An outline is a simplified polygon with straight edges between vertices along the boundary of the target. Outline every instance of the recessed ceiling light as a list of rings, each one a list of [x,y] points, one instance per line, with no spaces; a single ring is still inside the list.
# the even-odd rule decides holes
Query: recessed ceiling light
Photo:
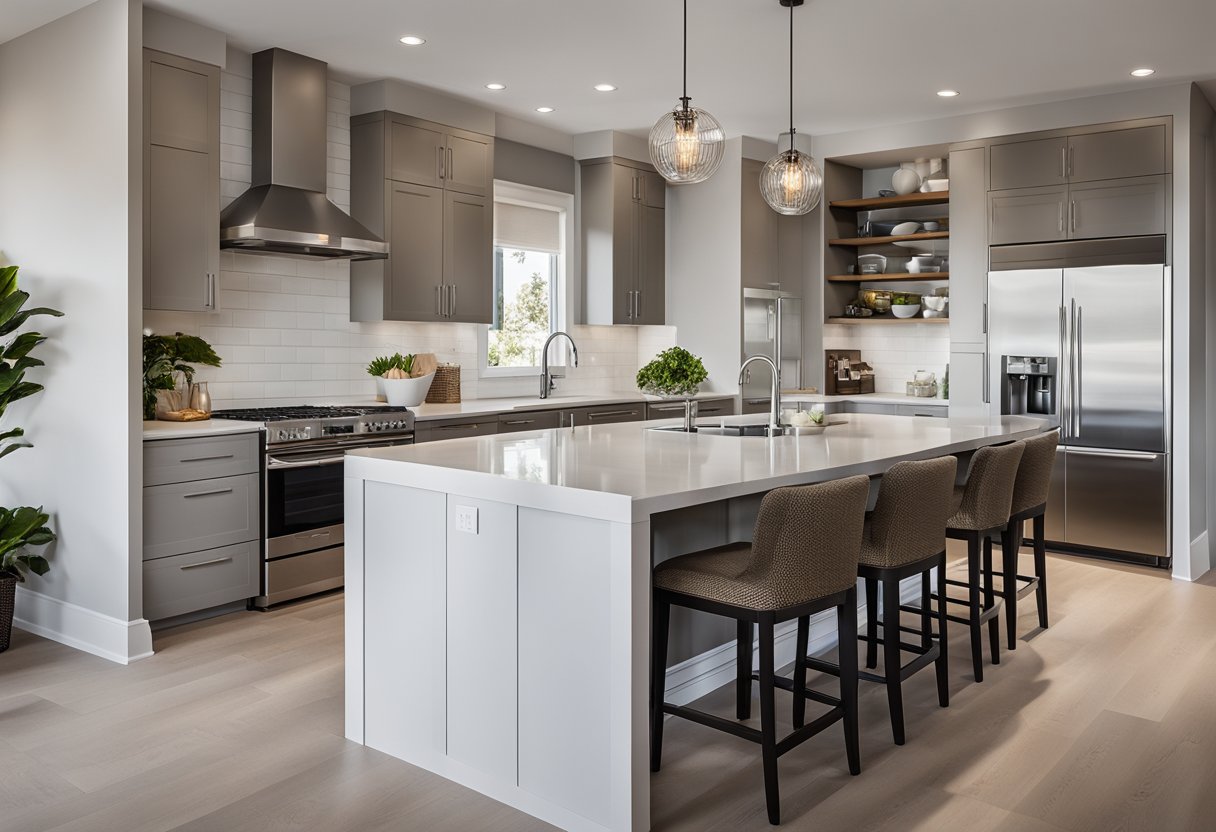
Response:
[[[487,83],[485,86],[487,90],[498,91],[505,90],[505,85],[500,83]]]
[[[554,112],[554,108],[546,106],[536,107],[536,112],[545,114]]]
[[[939,90],[936,94],[940,97],[949,98],[958,96],[960,94],[957,90],[949,89]]]
[[[614,85],[606,83],[595,84],[594,90],[601,92],[611,92],[617,90],[617,87]]]
[[[1155,73],[1154,68],[1143,67],[1139,68],[1133,69],[1130,74],[1135,77],[1146,77]]]
[[[424,38],[414,35],[407,35],[400,38],[400,43],[411,46],[419,46],[424,44],[427,42]]]

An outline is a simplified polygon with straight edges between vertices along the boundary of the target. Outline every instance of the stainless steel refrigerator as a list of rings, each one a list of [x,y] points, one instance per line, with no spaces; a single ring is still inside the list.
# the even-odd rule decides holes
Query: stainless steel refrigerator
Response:
[[[758,354],[766,355],[773,359],[779,369],[782,389],[794,389],[802,387],[802,327],[800,298],[785,292],[749,288],[743,290],[743,321],[742,358]],[[742,413],[766,412],[769,406],[771,387],[770,371],[764,366],[753,364],[745,374],[742,390]]]
[[[1170,362],[1168,314],[1169,269],[1161,264],[1118,265],[1000,270],[996,256],[988,279],[989,401],[1004,412],[1020,412],[1020,402],[1010,403],[1010,392],[1026,382],[1027,375],[1008,371],[1050,368],[1053,373],[1051,418],[1062,430],[1046,517],[1046,534],[1052,548],[1125,557],[1158,565],[1169,565],[1169,400]],[[1033,364],[1032,358],[1057,360]]]

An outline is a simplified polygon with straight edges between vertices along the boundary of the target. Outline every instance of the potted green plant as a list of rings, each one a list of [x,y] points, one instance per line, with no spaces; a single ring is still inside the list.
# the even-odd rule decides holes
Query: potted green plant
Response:
[[[636,379],[637,386],[643,393],[666,397],[690,397],[696,393],[700,384],[709,376],[701,359],[681,347],[672,347],[662,352],[654,359],[639,370]]]
[[[395,369],[404,372],[406,377],[411,376],[416,356],[412,354],[403,356],[398,352],[391,356],[383,356],[372,359],[367,368],[367,372],[375,379],[376,387],[376,401],[386,401],[384,380],[389,371]]]
[[[31,317],[37,315],[63,316],[61,311],[43,307],[23,309],[30,296],[17,285],[18,266],[0,267],[0,339],[14,336],[0,345],[0,420],[10,404],[41,392],[43,385],[24,380],[26,371],[45,363],[31,355],[32,350],[47,339],[34,331],[14,334]],[[0,653],[9,647],[15,604],[15,585],[25,580],[28,573],[43,575],[49,571],[49,564],[45,557],[29,552],[30,547],[44,546],[54,540],[55,536],[48,526],[49,517],[41,508],[21,507],[11,509],[0,507]],[[24,428],[16,427],[0,432],[0,458],[30,445],[24,438]]]
[[[150,421],[156,418],[158,398],[176,397],[180,399],[167,409],[175,410],[189,405],[188,387],[193,384],[196,364],[214,367],[221,367],[222,361],[208,342],[197,336],[188,335],[178,332],[171,336],[155,334],[145,329],[143,337],[143,418]],[[185,401],[179,401],[183,394],[179,393],[179,377],[186,385]]]

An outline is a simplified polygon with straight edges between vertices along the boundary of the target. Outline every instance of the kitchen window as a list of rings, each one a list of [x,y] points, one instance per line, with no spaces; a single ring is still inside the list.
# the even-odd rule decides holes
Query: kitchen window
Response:
[[[541,349],[550,334],[565,327],[568,298],[567,276],[570,272],[570,252],[566,243],[572,236],[572,195],[503,182],[495,182],[494,241],[493,321],[480,340],[481,375],[493,376],[534,375],[541,365]],[[561,357],[555,348],[551,361],[561,363]]]

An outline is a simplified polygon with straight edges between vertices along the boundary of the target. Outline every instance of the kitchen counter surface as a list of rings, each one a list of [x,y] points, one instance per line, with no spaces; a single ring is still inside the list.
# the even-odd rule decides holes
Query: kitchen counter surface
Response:
[[[263,423],[218,419],[193,422],[143,421],[143,440],[153,440],[224,435],[261,431]]]
[[[879,474],[897,461],[970,451],[987,444],[1035,435],[1046,423],[1030,417],[1003,417],[990,421],[859,414],[832,416],[833,425],[822,434],[770,438],[693,434],[653,429],[657,423],[629,423],[476,437],[383,449],[353,451],[348,455],[347,476],[388,481],[426,481],[433,490],[467,493],[519,504],[621,520],[794,484],[816,482],[858,474]],[[706,420],[702,424],[756,422],[756,414]],[[664,420],[665,425],[677,425],[679,420]]]

